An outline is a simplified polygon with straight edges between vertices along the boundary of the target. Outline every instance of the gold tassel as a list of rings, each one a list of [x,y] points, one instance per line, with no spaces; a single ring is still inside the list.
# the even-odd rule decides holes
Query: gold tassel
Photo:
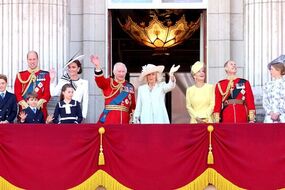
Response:
[[[103,145],[102,141],[104,132],[105,134],[105,129],[104,127],[100,127],[98,131],[100,135],[100,150],[98,162],[98,165],[105,165],[105,160],[103,152]]]
[[[209,150],[207,159],[207,163],[210,164],[214,164],[214,159],[212,151],[212,149],[211,136],[213,129],[214,131],[214,127],[211,125],[209,125],[207,129],[209,133]]]
[[[214,160],[212,151],[210,149],[208,153],[207,163],[210,164],[214,164]]]

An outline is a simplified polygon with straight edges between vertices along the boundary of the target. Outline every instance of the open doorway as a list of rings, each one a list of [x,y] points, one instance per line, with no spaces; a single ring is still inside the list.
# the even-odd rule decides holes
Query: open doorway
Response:
[[[190,67],[198,60],[202,60],[206,62],[205,48],[206,48],[205,40],[206,36],[205,27],[203,29],[199,29],[187,40],[181,44],[167,49],[167,53],[156,54],[152,48],[139,44],[126,33],[124,32],[119,23],[118,20],[123,21],[130,15],[134,20],[146,19],[151,10],[147,9],[113,9],[109,11],[109,55],[110,61],[109,65],[111,69],[113,63],[120,61],[126,64],[129,74],[127,78],[136,88],[140,85],[137,79],[144,65],[151,63],[157,65],[165,65],[165,71],[167,74],[173,64],[181,66],[176,76],[177,84],[176,88],[170,93],[166,94],[166,105],[171,123],[189,123],[189,117],[186,108],[185,98],[186,88],[192,85],[193,81],[190,72]],[[185,17],[188,22],[197,20],[200,17],[202,23],[206,23],[205,21],[206,11],[198,9],[188,9],[186,10],[179,10]],[[168,75],[165,75],[165,80],[168,81]],[[158,11],[163,12],[163,9]]]

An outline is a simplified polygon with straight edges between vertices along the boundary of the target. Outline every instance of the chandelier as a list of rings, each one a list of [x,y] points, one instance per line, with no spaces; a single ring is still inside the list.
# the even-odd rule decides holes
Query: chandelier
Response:
[[[180,19],[173,24],[170,20],[164,21],[160,21],[156,15],[153,15],[150,21],[148,26],[146,26],[145,22],[138,23],[134,22],[129,15],[124,25],[118,20],[123,30],[131,37],[140,44],[153,48],[157,51],[163,51],[169,48],[180,44],[191,37],[196,30],[200,27],[200,17],[195,21],[187,22],[183,14]]]

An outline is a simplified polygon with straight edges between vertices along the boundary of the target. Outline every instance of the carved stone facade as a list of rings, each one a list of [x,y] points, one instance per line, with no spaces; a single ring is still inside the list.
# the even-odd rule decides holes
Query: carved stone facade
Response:
[[[107,48],[106,44],[108,27],[107,23],[108,11],[107,2],[100,0],[46,0],[18,0],[14,1],[4,0],[0,5],[1,14],[0,33],[0,40],[3,44],[0,53],[1,62],[0,72],[9,76],[9,88],[13,89],[14,78],[18,71],[26,69],[26,52],[33,49],[39,52],[41,69],[48,70],[52,67],[57,68],[59,78],[62,73],[63,64],[77,51],[86,55],[83,61],[83,78],[89,80],[90,98],[88,117],[86,122],[96,122],[103,107],[103,98],[100,91],[94,83],[93,67],[89,60],[90,54],[97,54],[100,58],[101,63],[105,63],[103,70],[108,70],[107,61]],[[239,76],[249,79],[254,89],[258,114],[258,120],[262,122],[262,87],[266,81],[271,80],[265,65],[271,60],[285,52],[285,13],[285,0],[208,0],[207,15],[207,31],[208,35],[207,44],[208,79],[210,83],[215,83],[225,76],[223,65],[226,60],[231,59],[236,61],[239,67]],[[54,98],[50,106],[50,110],[58,99]]]

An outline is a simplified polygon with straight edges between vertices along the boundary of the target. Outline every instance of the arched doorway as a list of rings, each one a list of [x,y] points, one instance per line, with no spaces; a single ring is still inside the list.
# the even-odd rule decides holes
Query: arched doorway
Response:
[[[133,40],[128,34],[124,32],[119,23],[118,20],[124,20],[127,16],[131,16],[135,20],[145,19],[151,10],[149,9],[113,9],[108,12],[110,18],[109,29],[109,41],[110,51],[109,55],[110,61],[109,65],[111,69],[113,63],[120,61],[125,63],[128,69],[128,80],[138,87],[139,83],[137,79],[143,66],[149,63],[157,65],[164,65],[167,74],[173,64],[181,66],[178,73],[176,74],[177,82],[177,87],[172,92],[167,94],[166,99],[166,104],[170,119],[172,123],[189,123],[189,117],[185,105],[185,98],[186,88],[192,85],[193,81],[190,74],[190,67],[198,60],[204,60],[206,63],[206,56],[205,52],[206,44],[206,30],[205,32],[206,11],[199,9],[186,9],[188,10],[179,9],[178,11],[184,14],[188,22],[195,21],[201,16],[201,23],[204,24],[200,29],[193,33],[191,37],[183,43],[168,49],[167,52],[161,52],[158,54],[151,48],[142,45]],[[168,75],[165,75],[165,80],[168,81]],[[162,9],[158,11],[162,13],[166,10]]]

